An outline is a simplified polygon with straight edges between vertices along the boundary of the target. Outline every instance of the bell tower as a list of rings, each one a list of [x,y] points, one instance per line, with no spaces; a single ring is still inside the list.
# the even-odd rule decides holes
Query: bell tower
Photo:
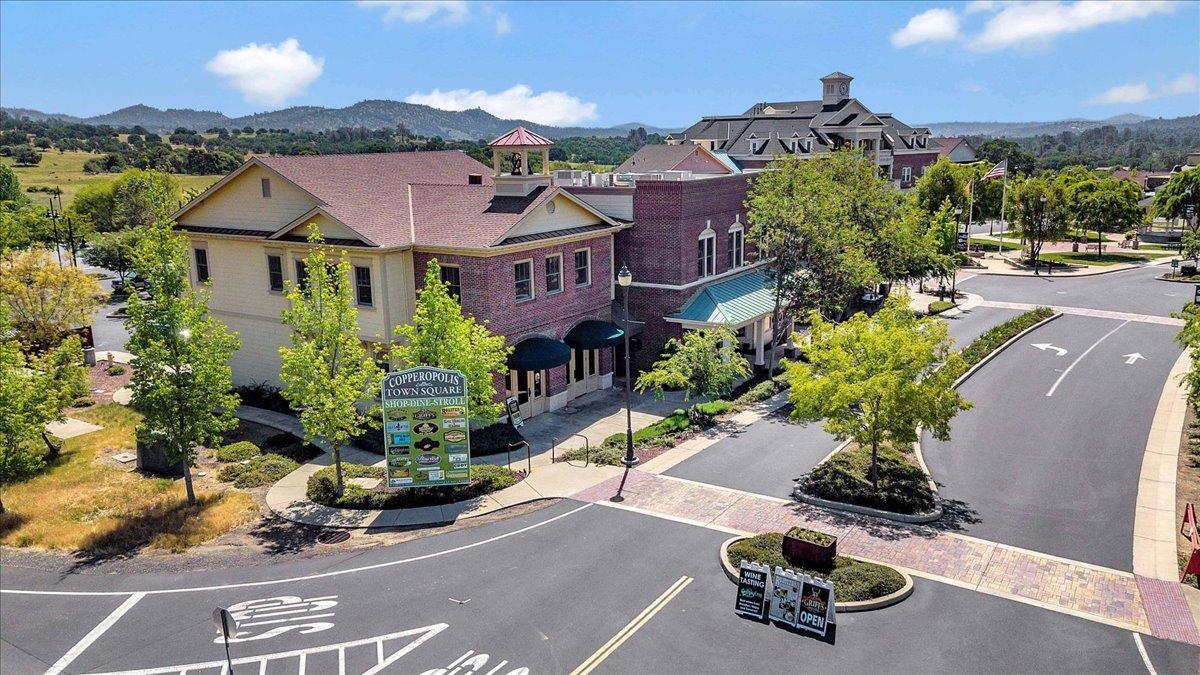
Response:
[[[835,104],[845,99],[850,98],[850,83],[854,77],[838,71],[832,73],[821,78],[822,86],[822,103],[826,105]]]
[[[549,172],[549,150],[554,142],[520,126],[488,143],[493,154],[494,183],[496,196],[527,196],[537,188],[550,185],[551,179]],[[539,174],[533,174],[529,159],[530,151],[540,152],[541,165]],[[502,156],[506,153],[513,155],[513,170],[508,173],[502,173]]]

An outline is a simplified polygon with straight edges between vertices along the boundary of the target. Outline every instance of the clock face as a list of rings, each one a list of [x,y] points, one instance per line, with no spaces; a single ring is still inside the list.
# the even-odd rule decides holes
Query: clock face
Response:
[[[847,85],[843,82],[840,86],[840,92],[843,96],[847,93],[848,89]]]

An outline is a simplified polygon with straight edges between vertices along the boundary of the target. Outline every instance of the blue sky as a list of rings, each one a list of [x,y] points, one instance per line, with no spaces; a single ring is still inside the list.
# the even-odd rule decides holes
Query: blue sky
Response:
[[[947,121],[1015,121],[1105,117],[1128,112],[1170,117],[1200,113],[1200,3],[976,2],[932,3],[515,3],[407,2],[243,3],[0,3],[0,104],[80,115],[101,114],[133,103],[218,110],[232,116],[293,105],[345,106],[366,98],[406,99],[452,109],[478,106],[499,115],[557,124],[607,125],[634,121],[665,126],[685,126],[704,114],[737,113],[758,101],[818,98],[818,77],[837,69],[854,75],[853,93],[877,111],[890,112],[911,123]]]

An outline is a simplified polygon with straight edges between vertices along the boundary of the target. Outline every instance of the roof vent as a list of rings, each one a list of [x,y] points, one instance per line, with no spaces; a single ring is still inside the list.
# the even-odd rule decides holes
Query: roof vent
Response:
[[[482,174],[468,174],[468,185],[483,185],[483,178]]]

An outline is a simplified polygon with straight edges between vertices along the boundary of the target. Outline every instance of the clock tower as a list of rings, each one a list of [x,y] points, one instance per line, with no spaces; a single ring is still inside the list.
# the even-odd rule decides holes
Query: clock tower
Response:
[[[827,105],[831,104],[835,104],[850,97],[850,83],[853,77],[839,71],[836,71],[821,78],[822,86],[822,103]]]

